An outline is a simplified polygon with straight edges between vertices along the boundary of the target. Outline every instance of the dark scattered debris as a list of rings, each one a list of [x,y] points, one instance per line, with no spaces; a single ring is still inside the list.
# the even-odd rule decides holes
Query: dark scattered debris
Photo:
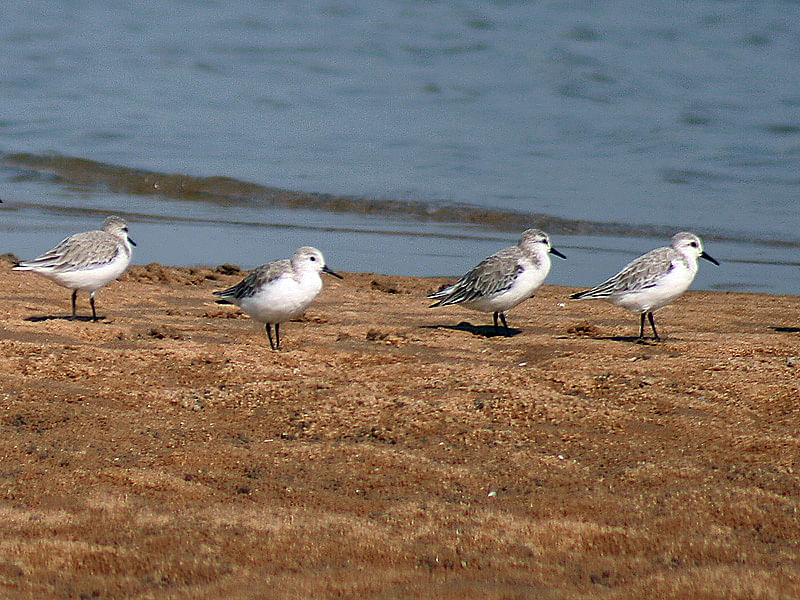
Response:
[[[149,329],[147,335],[159,339],[171,339],[180,340],[184,339],[182,332],[175,328],[168,325],[165,325],[161,325],[155,326]]]
[[[581,337],[597,338],[601,336],[602,332],[595,326],[589,323],[580,323],[568,328],[567,333]]]
[[[214,270],[214,272],[221,275],[235,275],[241,273],[241,269],[238,265],[230,264],[226,264],[218,265]]]
[[[366,340],[371,341],[380,341],[385,340],[389,337],[389,333],[381,332],[374,329],[369,329],[366,334]]]
[[[399,289],[395,286],[373,279],[370,284],[371,289],[384,293],[391,294],[397,294],[401,293]]]

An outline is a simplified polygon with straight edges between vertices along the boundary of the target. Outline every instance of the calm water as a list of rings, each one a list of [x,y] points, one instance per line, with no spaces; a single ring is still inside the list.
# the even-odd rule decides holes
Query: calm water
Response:
[[[27,257],[40,253],[69,233],[94,227],[106,212],[126,213],[139,243],[134,262],[259,264],[309,242],[322,248],[334,269],[422,275],[453,275],[518,236],[520,213],[563,218],[552,237],[570,258],[555,265],[550,282],[579,285],[596,282],[638,253],[664,243],[668,232],[690,228],[707,237],[707,250],[725,263],[718,269],[704,263],[695,287],[795,293],[800,289],[800,2],[390,2],[347,2],[143,1],[128,9],[115,2],[11,2],[0,6],[0,186],[0,250]],[[330,211],[328,206],[274,206],[258,194],[229,198],[143,193],[103,178],[87,183],[78,165],[68,165],[55,177],[45,161],[8,160],[17,153],[70,156],[115,165],[117,178],[137,179],[131,168],[198,177],[218,176],[296,191],[361,198],[374,202],[370,211]],[[509,211],[509,227],[482,220],[479,212],[466,210],[442,223],[392,209],[392,200],[407,200],[431,206],[461,205]],[[619,231],[604,226],[610,222],[631,226]],[[571,230],[570,220],[589,222]]]

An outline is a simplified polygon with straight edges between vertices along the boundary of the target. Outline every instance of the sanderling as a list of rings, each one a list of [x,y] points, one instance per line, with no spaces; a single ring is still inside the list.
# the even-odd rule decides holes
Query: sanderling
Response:
[[[104,221],[102,230],[97,230],[76,234],[63,240],[52,249],[35,259],[18,263],[13,269],[17,270],[32,271],[49,279],[62,286],[72,290],[72,319],[76,317],[76,302],[78,290],[90,291],[90,302],[93,320],[97,321],[94,298],[96,291],[119,277],[126,269],[131,261],[132,247],[136,245],[128,235],[128,226],[122,218],[115,216],[110,216]]]
[[[280,350],[279,324],[300,316],[320,292],[322,287],[321,272],[327,273],[342,280],[342,277],[328,268],[320,251],[312,247],[300,247],[291,258],[273,261],[258,267],[239,283],[225,290],[212,292],[216,296],[222,299],[217,302],[237,305],[248,315],[255,320],[264,323],[272,350]],[[271,325],[275,326],[275,340],[273,344]]]
[[[470,309],[483,312],[492,312],[495,331],[499,335],[498,316],[502,322],[507,337],[510,333],[504,313],[532,296],[542,284],[551,269],[550,253],[563,258],[567,258],[552,246],[548,235],[539,229],[529,229],[524,231],[517,246],[506,248],[485,259],[455,283],[428,296],[431,299],[440,299],[430,308],[454,304],[461,304]]]
[[[660,340],[655,327],[653,313],[671,303],[688,289],[698,270],[698,258],[703,258],[719,266],[718,261],[704,252],[701,240],[694,233],[681,232],[672,236],[671,247],[661,247],[648,252],[629,263],[618,273],[606,281],[591,289],[571,295],[572,299],[603,299],[641,315],[639,340],[644,339],[645,316],[647,316],[656,340]]]

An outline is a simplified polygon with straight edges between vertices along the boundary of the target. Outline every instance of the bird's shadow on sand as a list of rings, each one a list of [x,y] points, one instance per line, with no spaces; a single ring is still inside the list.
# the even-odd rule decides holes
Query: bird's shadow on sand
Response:
[[[650,345],[658,345],[663,343],[663,339],[644,338],[644,339],[634,336],[608,336],[606,337],[599,337],[594,339],[599,339],[620,342],[649,346]]]
[[[776,327],[771,327],[771,329],[777,332],[788,333],[800,333],[800,327],[786,327],[774,326]]]
[[[512,337],[522,333],[521,329],[509,328],[509,335],[505,335],[505,330],[501,328],[500,333],[497,333],[492,325],[487,325],[475,326],[467,322],[463,321],[456,325],[430,325],[422,326],[423,329],[444,329],[468,332],[476,336],[487,338],[498,337]]]
[[[612,336],[590,335],[576,335],[568,335],[558,336],[559,339],[584,339],[619,342],[648,346],[655,346],[663,343],[664,339],[657,340],[650,338],[641,339],[636,336]]]
[[[59,320],[64,321],[92,322],[94,320],[89,316],[78,316],[74,317],[61,315],[45,315],[43,316],[33,316],[25,318],[24,321],[38,323],[36,322],[57,321]],[[106,316],[98,316],[98,321],[104,321]]]

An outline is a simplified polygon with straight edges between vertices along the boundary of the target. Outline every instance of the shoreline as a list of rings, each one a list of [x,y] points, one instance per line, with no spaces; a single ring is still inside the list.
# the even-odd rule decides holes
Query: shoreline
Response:
[[[380,198],[285,189],[219,175],[202,177],[179,173],[158,172],[59,154],[0,153],[0,166],[54,179],[60,183],[91,189],[104,188],[116,193],[237,206],[258,203],[264,206],[297,210],[310,210],[336,214],[383,216],[388,219],[402,217],[416,222],[466,226],[479,224],[491,233],[514,233],[535,226],[555,235],[622,237],[670,238],[676,231],[672,226],[650,223],[631,223],[570,218],[553,214],[538,213],[441,200],[431,201],[397,198]],[[793,248],[800,246],[800,240],[763,239],[755,241],[749,238],[700,229],[700,233],[709,241],[743,243]],[[64,212],[77,210],[72,207]],[[89,213],[99,212],[90,208]]]
[[[425,296],[447,280],[344,272],[345,281],[324,278],[324,289],[302,319],[281,326],[283,352],[271,352],[264,331],[233,307],[215,305],[211,291],[239,281],[235,268],[136,266],[95,296],[102,322],[69,321],[69,291],[33,274],[14,272],[0,260],[2,447],[0,591],[40,598],[78,596],[163,598],[320,597],[506,598],[510,597],[707,598],[795,597],[800,595],[800,437],[800,297],[752,293],[691,291],[655,316],[664,343],[635,344],[638,316],[603,302],[566,300],[575,289],[544,285],[535,296],[507,314],[513,337],[491,337],[491,315],[450,307],[428,310]],[[90,315],[86,294],[78,294],[78,315]]]

